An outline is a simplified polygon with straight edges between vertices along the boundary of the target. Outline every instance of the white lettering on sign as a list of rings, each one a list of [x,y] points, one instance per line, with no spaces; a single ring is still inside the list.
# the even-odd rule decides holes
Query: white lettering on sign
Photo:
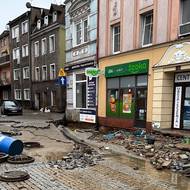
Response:
[[[178,87],[176,87],[175,92],[175,100],[174,115],[174,126],[172,127],[176,128],[180,128],[180,124],[181,108],[181,103],[182,91],[182,87],[180,86]]]
[[[92,123],[96,123],[96,115],[86,114],[80,114],[80,121],[83,122]]]
[[[190,73],[189,72],[187,73],[179,73],[175,75],[175,81],[176,83],[183,82],[190,82]]]

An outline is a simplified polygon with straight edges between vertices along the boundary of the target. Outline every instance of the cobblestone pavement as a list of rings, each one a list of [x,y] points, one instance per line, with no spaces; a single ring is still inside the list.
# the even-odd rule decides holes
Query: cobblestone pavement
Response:
[[[57,168],[51,167],[46,163],[35,163],[27,165],[19,165],[1,164],[1,172],[6,171],[16,170],[27,171],[30,175],[30,179],[22,182],[11,182],[7,183],[3,182],[0,183],[0,189],[3,190],[20,190],[18,189],[27,190],[33,189],[38,190],[101,190],[175,190],[179,189],[174,185],[172,185],[164,180],[159,180],[154,176],[148,175],[141,171],[136,171],[123,162],[119,162],[112,158],[106,158],[101,162],[95,166],[83,169],[67,170],[61,168]]]

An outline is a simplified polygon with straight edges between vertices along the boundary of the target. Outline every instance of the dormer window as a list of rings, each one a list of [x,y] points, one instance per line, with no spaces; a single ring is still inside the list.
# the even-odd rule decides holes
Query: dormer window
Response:
[[[57,20],[57,12],[55,10],[53,13],[53,22],[56,22]]]
[[[47,25],[48,25],[48,16],[45,16],[44,19],[44,24]]]
[[[41,27],[41,22],[40,18],[37,22],[37,29],[40,29]]]

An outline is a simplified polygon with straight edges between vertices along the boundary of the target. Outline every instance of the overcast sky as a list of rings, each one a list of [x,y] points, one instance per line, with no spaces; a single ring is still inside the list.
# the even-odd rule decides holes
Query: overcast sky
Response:
[[[31,2],[33,6],[37,6],[45,8],[49,8],[51,3],[55,3],[59,4],[65,2],[62,0],[2,0],[0,7],[0,33],[2,33],[6,28],[6,24],[10,21],[17,17],[28,10],[26,7],[26,2]]]

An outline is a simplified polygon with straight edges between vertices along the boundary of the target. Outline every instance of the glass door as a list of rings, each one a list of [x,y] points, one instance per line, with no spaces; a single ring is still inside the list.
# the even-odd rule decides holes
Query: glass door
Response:
[[[190,86],[186,86],[185,88],[184,86],[184,96],[183,107],[184,105],[183,114],[183,118],[182,125],[183,129],[190,129]]]

